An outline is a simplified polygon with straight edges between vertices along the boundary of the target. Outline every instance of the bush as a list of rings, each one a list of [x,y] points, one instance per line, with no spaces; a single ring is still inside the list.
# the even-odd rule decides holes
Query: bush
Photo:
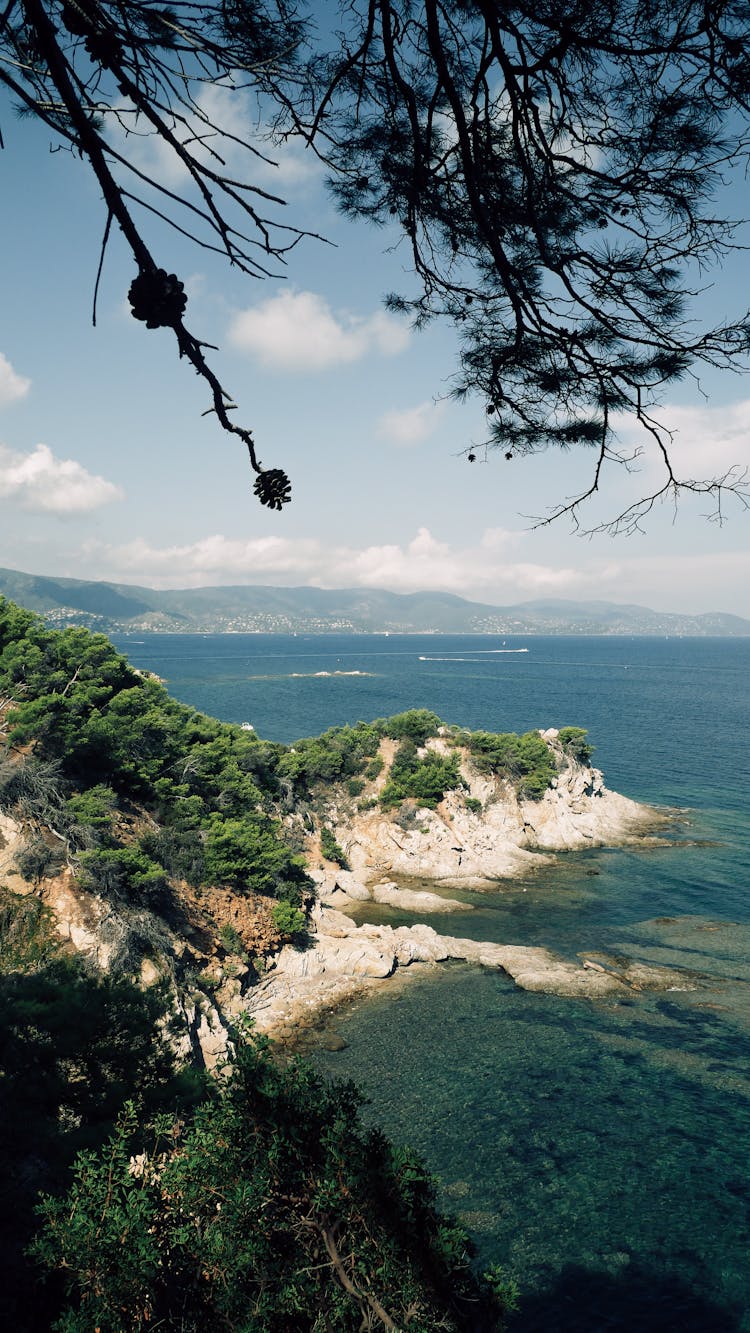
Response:
[[[59,1327],[69,1333],[121,1333],[122,1329],[199,1330],[280,1333],[324,1328],[330,1333],[352,1333],[356,1329],[412,1326],[424,1333],[499,1333],[501,1311],[491,1283],[477,1279],[470,1265],[472,1245],[460,1224],[438,1212],[435,1185],[420,1160],[360,1123],[358,1095],[352,1085],[329,1085],[297,1060],[285,1068],[272,1062],[262,1041],[239,1042],[232,1076],[217,1080],[210,1095],[192,1115],[165,1116],[143,1129],[130,1105],[105,1149],[78,1158],[73,1185],[64,1199],[45,1198],[40,1211],[44,1226],[33,1248],[37,1258],[67,1284],[67,1306]]]
[[[324,858],[338,864],[342,869],[349,870],[349,865],[346,856],[342,849],[337,842],[331,829],[326,826],[322,826],[320,833],[321,852]]]
[[[586,767],[590,762],[594,747],[587,742],[587,730],[578,727],[568,726],[560,729],[558,733],[558,739],[565,752],[572,758]]]
[[[215,813],[211,818],[205,844],[205,860],[206,874],[214,883],[225,885],[240,892],[280,896],[279,889],[282,883],[292,882],[299,886],[308,882],[302,864],[279,839],[279,825],[264,815],[255,814],[240,818],[225,819]]]
[[[481,800],[467,795],[464,800],[465,808],[472,813],[480,814],[483,808]]]
[[[346,790],[349,797],[354,798],[358,797],[364,789],[366,784],[362,778],[350,778],[346,784]]]
[[[64,857],[60,848],[51,846],[39,835],[32,835],[15,855],[15,864],[22,877],[36,885],[44,878],[57,872],[63,864]]]
[[[419,805],[434,809],[442,799],[447,791],[459,787],[462,782],[458,764],[458,758],[455,754],[445,757],[432,753],[422,757],[418,757],[416,745],[411,739],[405,739],[401,744],[394,758],[388,780],[380,795],[380,803],[384,809],[393,808],[406,798],[413,798]]]
[[[123,902],[133,906],[143,906],[157,909],[164,906],[168,898],[169,886],[163,870],[139,845],[91,850],[81,855],[82,879],[85,886],[111,900]]]
[[[281,901],[275,904],[272,909],[272,920],[275,927],[282,935],[295,936],[305,931],[307,923],[304,912],[290,903]]]
[[[374,781],[382,773],[384,766],[384,759],[378,754],[373,757],[366,766],[364,772],[365,778],[370,781]]]
[[[514,783],[519,796],[528,799],[539,799],[548,788],[556,772],[553,754],[537,730],[526,734],[474,732],[469,735],[468,744],[475,766],[481,772],[504,778]]]
[[[241,956],[246,954],[246,948],[242,939],[235,927],[229,923],[224,923],[219,930],[219,937],[222,947],[230,954]]]
[[[319,783],[336,782],[359,776],[378,747],[381,736],[379,724],[358,722],[355,726],[333,728],[317,737],[298,741],[279,757],[277,771],[281,779],[287,778],[297,785],[309,789]]]
[[[425,709],[412,709],[384,720],[381,724],[385,735],[398,740],[408,739],[418,746],[423,745],[428,738],[437,734],[442,723],[440,718],[434,713]]]

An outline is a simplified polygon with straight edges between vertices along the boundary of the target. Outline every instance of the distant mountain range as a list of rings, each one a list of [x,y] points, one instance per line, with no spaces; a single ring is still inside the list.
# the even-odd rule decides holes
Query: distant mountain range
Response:
[[[447,633],[718,636],[750,637],[750,620],[722,612],[697,615],[655,612],[640,606],[597,601],[537,600],[504,607],[474,602],[452,594],[433,592],[403,594],[367,589],[324,590],[312,587],[231,586],[163,591],[129,585],[30,575],[0,568],[0,594],[40,614],[53,626],[81,625],[107,633],[138,632],[278,632]]]

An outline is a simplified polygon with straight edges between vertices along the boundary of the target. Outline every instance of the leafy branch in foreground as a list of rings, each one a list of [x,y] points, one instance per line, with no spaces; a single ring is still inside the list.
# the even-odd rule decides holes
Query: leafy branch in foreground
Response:
[[[258,460],[252,431],[232,422],[233,400],[205,358],[206,344],[185,325],[186,298],[182,281],[157,264],[133,209],[146,210],[201,247],[223,254],[231,265],[254,277],[269,276],[305,233],[298,228],[269,220],[264,211],[267,205],[283,206],[283,199],[233,176],[221,154],[228,145],[243,148],[251,159],[267,160],[256,146],[224,129],[201,95],[211,86],[229,94],[254,81],[254,66],[293,61],[299,27],[283,0],[268,10],[261,3],[253,6],[253,23],[243,25],[241,36],[230,37],[231,11],[185,3],[163,8],[133,0],[123,3],[99,3],[95,0],[9,0],[0,18],[0,81],[16,98],[22,111],[36,116],[92,167],[107,209],[97,286],[113,220],[118,224],[139,270],[128,291],[132,314],[150,329],[172,329],[180,357],[186,359],[209,387],[212,411],[223,429],[243,442],[256,477],[254,492],[262,504],[279,510],[290,499],[290,480],[280,468],[265,469]],[[143,169],[121,141],[144,132],[167,146],[184,172],[189,186],[180,194],[165,185],[156,170]]]
[[[421,1163],[408,1152],[392,1147],[378,1131],[364,1129],[358,1117],[359,1097],[352,1085],[328,1085],[301,1062],[283,1069],[273,1062],[264,1039],[240,1038],[235,1063],[192,1115],[160,1116],[147,1128],[140,1127],[133,1107],[127,1108],[106,1148],[80,1156],[68,1196],[42,1202],[43,1229],[33,1248],[37,1258],[66,1279],[70,1303],[58,1327],[68,1333],[98,1328],[104,1333],[158,1327],[183,1331],[242,1328],[247,1333],[308,1333],[324,1327],[332,1333],[410,1328],[417,1333],[497,1333],[504,1313],[501,1284],[477,1279],[470,1265],[471,1245],[463,1228],[437,1210],[434,1184]]]
[[[285,471],[260,465],[252,432],[230,419],[235,404],[204,356],[208,346],[185,326],[185,285],[153,256],[136,215],[146,213],[255,278],[271,275],[307,232],[266,215],[283,200],[231,172],[226,150],[244,149],[251,167],[264,161],[268,136],[235,133],[222,107],[249,87],[279,136],[301,136],[331,169],[333,195],[348,216],[401,230],[417,289],[392,295],[388,304],[422,326],[439,317],[455,324],[462,344],[455,395],[480,394],[487,406],[487,449],[500,449],[508,460],[552,448],[588,448],[594,459],[589,484],[538,522],[578,513],[612,462],[631,469],[642,448],[626,452],[617,441],[622,422],[633,420],[662,468],[659,482],[604,527],[631,532],[657,501],[688,491],[711,498],[719,522],[727,495],[748,505],[746,473],[735,467],[699,480],[679,475],[673,439],[657,413],[667,387],[704,369],[744,369],[750,348],[750,320],[744,311],[712,328],[699,328],[693,309],[705,286],[705,273],[739,246],[738,223],[715,208],[715,197],[748,164],[750,83],[748,0],[576,0],[459,0],[345,0],[341,7],[321,3],[308,24],[289,0],[235,0],[219,6],[181,1],[167,8],[141,0],[8,0],[0,14],[0,85],[92,168],[107,212],[97,284],[113,220],[121,230],[139,269],[129,289],[132,312],[149,328],[170,328],[179,351],[210,389],[210,413],[247,448],[260,503],[279,510],[291,498]],[[174,189],[128,150],[128,137],[145,135],[167,150],[183,174],[184,189]]]
[[[348,216],[402,229],[418,281],[417,293],[392,295],[390,308],[412,315],[418,327],[445,316],[456,325],[463,346],[455,396],[478,392],[486,403],[489,448],[500,449],[508,460],[554,447],[590,449],[595,460],[589,485],[538,523],[569,514],[577,525],[580,505],[597,491],[607,463],[632,466],[641,449],[628,453],[617,444],[617,430],[628,419],[638,422],[645,446],[654,450],[663,472],[655,487],[603,527],[631,532],[658,500],[687,491],[711,497],[719,520],[728,494],[748,506],[746,473],[735,467],[701,481],[678,475],[672,437],[655,412],[667,386],[704,368],[745,369],[750,343],[748,312],[701,331],[690,307],[705,287],[705,272],[738,246],[737,222],[716,212],[716,195],[747,163],[750,78],[747,41],[750,7],[745,0],[706,6],[701,0],[578,0],[519,0],[515,3],[372,0],[344,4],[345,36],[327,52],[311,51],[305,71],[275,85],[292,132],[304,134],[333,172],[332,192]]]

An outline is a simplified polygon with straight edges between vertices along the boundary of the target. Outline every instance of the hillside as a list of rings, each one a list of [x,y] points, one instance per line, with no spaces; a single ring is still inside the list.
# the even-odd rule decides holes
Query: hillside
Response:
[[[541,600],[502,606],[473,602],[452,594],[436,592],[398,594],[376,589],[327,590],[311,587],[290,588],[259,586],[218,587],[162,591],[129,585],[37,576],[0,568],[0,594],[41,615],[55,628],[77,625],[106,632],[278,632],[437,633],[661,635],[746,637],[750,634],[750,621],[730,614],[715,612],[698,615],[655,612],[640,606],[591,601]]]
[[[426,1333],[499,1333],[511,1291],[500,1272],[476,1276],[467,1232],[437,1210],[435,1189],[418,1160],[360,1124],[355,1092],[326,1085],[305,1066],[277,1063],[247,1025],[294,1040],[325,1011],[402,969],[455,958],[504,971],[525,989],[596,998],[674,986],[675,971],[604,957],[560,958],[543,948],[475,942],[418,925],[357,924],[352,915],[370,901],[408,913],[471,911],[471,903],[445,894],[524,872],[554,851],[640,839],[658,815],[606,790],[582,730],[574,726],[519,735],[464,731],[421,708],[280,746],[173,701],[157,678],[134,670],[103,636],[80,628],[52,631],[37,617],[0,597],[0,1053],[0,1155],[5,1183],[0,1211],[0,1324],[36,1333],[62,1314],[69,1333],[246,1328],[251,1333],[415,1326]],[[414,890],[383,877],[412,874],[416,866],[437,891]],[[26,1249],[43,1206],[33,1254],[52,1279],[43,1289]]]

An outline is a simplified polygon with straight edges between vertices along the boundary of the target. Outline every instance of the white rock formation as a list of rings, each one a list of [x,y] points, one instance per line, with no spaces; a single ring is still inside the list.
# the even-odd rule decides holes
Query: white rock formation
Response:
[[[601,772],[568,760],[556,743],[557,731],[542,732],[556,753],[561,767],[552,785],[539,801],[521,800],[509,782],[477,773],[466,752],[461,752],[461,771],[466,790],[449,792],[436,810],[415,809],[412,827],[406,827],[379,809],[361,811],[334,807],[328,812],[338,841],[345,851],[353,872],[350,880],[337,873],[338,887],[351,897],[361,897],[361,888],[393,875],[430,879],[448,886],[478,887],[490,881],[516,876],[536,866],[551,852],[623,843],[642,835],[645,828],[658,822],[657,812],[606,788]],[[482,804],[477,814],[466,806],[466,796]],[[446,748],[446,742],[436,737],[426,748]]]

